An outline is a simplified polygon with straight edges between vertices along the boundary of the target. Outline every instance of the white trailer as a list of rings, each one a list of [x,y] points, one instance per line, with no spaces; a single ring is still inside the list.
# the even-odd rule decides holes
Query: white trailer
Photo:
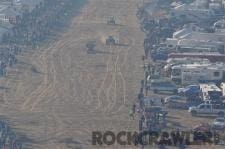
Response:
[[[177,52],[196,52],[217,52],[224,53],[225,51],[225,46],[224,42],[216,41],[209,41],[194,39],[181,39],[171,38],[167,38],[165,42],[164,43],[164,47],[167,47],[169,49],[176,49]]]
[[[196,63],[202,63],[200,62],[205,63],[209,63],[211,62],[207,59],[197,58],[183,57],[185,58],[168,58],[167,62],[166,60],[167,64],[190,64],[198,62]]]
[[[221,83],[221,87],[220,85],[224,98],[225,96],[225,82]]]
[[[171,79],[176,82],[180,83],[184,85],[195,83],[211,82],[215,82],[217,83],[221,82],[225,80],[225,64],[221,63],[196,63],[192,64],[184,64],[173,66],[171,72]]]
[[[164,68],[165,70],[166,71],[171,70],[171,67],[176,65],[185,64],[201,63],[209,63],[211,62],[207,59],[199,58],[183,57],[185,58],[169,58],[166,63],[167,63]]]
[[[222,90],[213,83],[207,83],[203,84],[200,84],[201,97],[203,101],[213,101],[220,100],[220,98],[222,95]]]

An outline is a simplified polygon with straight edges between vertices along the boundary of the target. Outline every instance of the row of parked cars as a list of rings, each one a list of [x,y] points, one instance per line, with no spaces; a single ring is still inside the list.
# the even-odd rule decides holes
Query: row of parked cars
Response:
[[[216,131],[221,131],[221,129],[223,133],[225,129],[225,118],[223,117],[218,117],[216,118],[215,118],[211,124],[209,123],[201,123],[193,127],[193,131],[209,132]]]
[[[150,90],[154,92],[154,93],[163,92],[171,92],[175,94],[178,93],[180,95],[192,95],[199,92],[199,85],[190,85],[184,88],[178,88],[176,84],[174,83],[169,79],[163,78],[159,78],[161,79],[149,79],[147,85],[148,90]]]
[[[163,79],[154,79],[152,80],[148,80],[147,88],[155,93],[164,92],[169,92],[174,94],[165,98],[164,97],[164,101],[169,107],[174,108],[180,108],[189,109],[189,112],[194,116],[199,114],[212,115],[216,115],[223,116],[225,113],[225,105],[224,100],[223,91],[213,83],[205,83],[193,85],[189,85],[183,88],[178,88],[176,84],[169,80]]]
[[[222,95],[221,91],[216,90],[215,85],[215,84],[210,83],[206,85],[189,85],[183,88],[178,88],[175,84],[170,81],[162,81],[157,80],[159,81],[153,81],[148,84],[149,90],[151,90],[156,93],[163,92],[169,92],[173,93],[173,95],[165,97],[164,100],[165,105],[171,108],[188,109],[188,112],[193,116],[218,116],[214,120],[211,125],[207,125],[208,129],[219,130],[225,131],[225,103],[222,97]],[[215,88],[214,89],[207,92],[208,95],[204,92],[208,90],[204,89],[201,88],[206,86],[206,87],[210,86]],[[204,96],[209,96],[208,99]],[[210,98],[211,95],[213,98],[214,96],[214,99]],[[204,128],[205,126],[207,124],[204,124]],[[202,127],[203,123],[201,126],[198,127]]]

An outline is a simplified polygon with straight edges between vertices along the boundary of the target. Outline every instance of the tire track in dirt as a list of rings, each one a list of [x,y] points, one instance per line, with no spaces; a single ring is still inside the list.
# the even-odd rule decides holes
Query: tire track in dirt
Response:
[[[87,131],[90,132],[90,131],[91,130]],[[59,120],[58,119],[58,121],[59,121]]]
[[[138,3],[137,0],[130,1],[108,0],[101,1],[97,0],[92,0],[90,5],[91,13],[88,18],[82,15],[78,17],[78,22],[74,21],[71,32],[66,34],[58,41],[38,54],[33,63],[34,65],[39,67],[44,72],[41,83],[26,97],[21,107],[24,111],[35,113],[40,111],[44,112],[45,116],[44,120],[46,133],[46,144],[43,144],[43,148],[56,149],[67,149],[67,143],[60,141],[66,138],[76,139],[82,146],[90,143],[89,141],[92,131],[97,129],[101,130],[110,129],[114,130],[121,129],[121,126],[127,127],[130,122],[126,120],[125,108],[126,99],[133,95],[127,95],[129,88],[126,83],[126,75],[130,73],[123,69],[129,64],[128,58],[129,53],[135,51],[134,41],[132,36],[126,36],[126,40],[129,40],[129,45],[126,47],[115,46],[110,48],[98,42],[99,49],[104,49],[104,53],[114,53],[109,55],[103,54],[95,54],[96,61],[91,55],[85,55],[81,48],[89,41],[94,38],[100,38],[111,33],[116,36],[125,36],[121,33],[131,24],[129,18],[125,15],[133,15],[127,12],[134,11],[133,4],[131,8],[129,3]],[[103,22],[104,16],[108,16],[114,14],[120,16],[123,22],[121,26],[110,26]],[[95,70],[89,66],[93,66],[100,64],[105,66]],[[132,28],[128,31],[132,32]],[[104,4],[106,7],[102,7]],[[118,9],[118,12],[114,11]],[[78,31],[80,29],[83,31]]]
[[[36,98],[35,102],[32,103],[31,108],[30,110],[33,111],[36,106],[40,103],[47,94],[52,91],[53,92],[55,88],[56,77],[55,73],[56,74],[55,68],[53,62],[53,61],[51,61],[52,63],[49,65],[52,67],[49,67],[53,70],[49,71],[52,73],[47,72],[49,73],[47,75],[52,77],[53,78],[51,82],[48,82],[48,84],[51,84],[51,88],[49,88],[43,89],[42,94],[39,94]],[[69,44],[73,42],[74,41],[69,41],[62,43],[59,47],[59,49],[63,48],[66,44]],[[53,57],[55,57],[54,53],[55,53],[59,52],[57,50],[57,47],[55,51],[53,49],[50,55],[52,57],[51,59],[53,59]],[[82,39],[77,39],[80,40]]]
[[[106,99],[108,103],[109,101],[109,95],[107,94],[108,92],[106,88],[104,86],[106,83],[108,78],[110,78],[111,71],[112,71],[113,71],[113,67],[112,69],[110,72],[110,63],[113,63],[113,54],[111,57],[111,55],[106,59],[108,59],[106,63],[106,72],[102,82],[101,83],[101,84],[97,92],[97,96],[98,102],[99,103],[95,110],[99,109],[101,107],[102,103],[101,99],[100,98],[102,92],[104,92],[106,95]],[[110,46],[110,52],[113,52],[114,48],[115,47]],[[111,86],[112,82],[111,83],[109,86]],[[118,30],[119,32],[119,29]]]
[[[129,50],[128,49],[123,59],[122,65],[120,66],[123,66],[126,61]],[[91,132],[91,130],[86,128],[82,128],[87,131],[84,131],[88,134],[92,133]],[[67,121],[69,126],[73,127],[71,122],[69,122]],[[118,56],[116,62],[114,65],[117,66],[118,58]],[[124,76],[123,75],[121,71],[120,70],[119,74],[123,76],[121,76],[122,77]],[[125,96],[126,92],[124,92],[124,101],[126,97]],[[129,127],[130,126],[127,126],[127,130]],[[70,132],[67,132],[67,136],[68,134]],[[133,44],[132,42],[131,47]],[[123,86],[125,87],[124,83]],[[119,52],[118,52],[119,54],[121,53]],[[112,124],[111,126],[113,126]],[[125,101],[124,102],[125,104]]]
[[[58,127],[57,131],[59,132],[55,132],[54,136],[57,137],[62,136],[63,133],[64,135],[66,128],[67,128],[73,124],[67,125],[65,124],[65,120],[56,113],[60,113],[57,109],[56,107],[58,106],[55,106],[62,103],[58,102],[62,100],[59,98],[58,98],[54,101],[53,108],[52,113],[51,111],[52,117],[54,117],[56,120],[57,125],[58,123]],[[61,71],[62,71],[62,67],[63,68],[60,63],[56,63],[59,62],[60,62],[60,61],[56,59],[54,65],[55,68],[56,66],[61,69],[57,69]],[[68,136],[69,136],[70,132],[66,131]],[[54,72],[57,73],[61,73],[59,72]]]
[[[121,68],[124,67],[127,60],[128,55],[131,49],[135,44],[135,40],[133,38],[129,40],[129,46],[126,50],[125,54],[122,60],[123,60],[119,67],[118,68],[118,74],[120,77],[121,81],[122,80],[121,84],[122,82],[122,86],[123,92],[122,93],[123,103],[122,104],[118,104],[121,105],[116,109],[118,110],[114,109],[111,109],[112,112],[110,113],[113,115],[117,114],[126,104],[126,87],[127,89],[126,85],[126,81],[122,72]],[[114,106],[116,106],[115,104]]]
[[[114,70],[112,70],[113,74],[111,83],[109,86],[107,90],[107,91],[109,97],[109,92],[110,92],[113,85],[113,84],[115,85],[114,88],[114,92],[113,91],[110,93],[114,93],[111,95],[112,97],[112,102],[109,104],[108,105],[105,111],[105,112],[109,111],[107,112],[110,113],[110,111],[113,105],[116,103],[117,99],[117,86],[119,86],[119,81],[117,84],[117,76],[118,70],[117,70],[119,66],[118,67],[118,63],[120,58],[121,51],[122,51],[120,47],[116,47],[115,53],[116,53],[115,59],[117,60],[114,60],[113,67]]]
[[[58,122],[60,121],[58,120],[57,120]]]
[[[123,85],[124,87],[123,88],[125,88],[127,86],[125,85],[125,80],[122,73],[120,70],[119,75],[120,75],[123,81]],[[124,94],[124,98],[123,99],[124,99],[124,103],[125,103],[126,97],[125,97],[126,96],[126,89],[124,89],[124,93],[123,94]],[[123,65],[126,62],[126,60],[123,61]],[[87,130],[88,132],[90,132],[90,130],[89,131]],[[116,62],[116,65],[117,65],[117,62]],[[84,128],[84,131],[86,128]],[[108,70],[107,72],[109,72]],[[110,84],[110,86],[112,85]],[[70,125],[71,123],[69,123]],[[127,54],[126,54],[127,55]],[[125,59],[125,58],[124,59]],[[104,84],[103,85],[104,85]]]
[[[124,60],[126,58],[122,58],[124,61],[119,65],[118,64],[120,54],[121,56],[121,51],[123,50],[127,51],[125,55],[127,55],[125,56],[127,59],[127,56],[129,52],[133,45],[134,45],[133,41],[130,40],[128,36],[127,38],[129,41],[128,46],[129,44],[128,48],[122,49],[124,48],[118,47],[119,51],[118,53],[119,53],[115,63],[115,66],[114,77],[116,77],[118,75],[119,75],[121,80],[122,80],[122,84],[119,86],[122,86],[123,92],[122,90],[123,94],[123,97],[124,103],[119,105],[120,107],[120,108],[125,104],[126,96],[126,89],[125,89],[126,87],[125,82],[126,82],[123,76],[123,73],[121,71],[121,67],[123,67],[126,61]],[[114,98],[114,102],[111,104],[112,105],[108,107],[109,111],[113,111],[112,110],[115,105],[117,108],[116,101],[119,101],[117,100],[119,99],[115,100]],[[125,13],[126,9],[125,8],[123,14],[126,14],[128,13]],[[115,78],[114,79],[115,85],[116,83],[116,78]],[[132,6],[130,5],[127,7],[131,8]],[[116,95],[116,90],[115,93]],[[120,36],[122,36],[121,34]]]
[[[32,111],[39,102],[41,102],[43,97],[48,94],[49,90],[51,90],[54,85],[54,80],[56,80],[51,78],[54,78],[53,66],[52,63],[49,67],[47,60],[48,60],[48,56],[54,56],[54,53],[56,53],[58,48],[62,48],[67,44],[69,44],[75,41],[68,41],[58,44],[56,49],[55,47],[54,49],[55,45],[54,44],[50,47],[42,54],[41,54],[40,58],[42,59],[41,62],[42,67],[45,66],[44,70],[45,74],[44,77],[44,81],[40,84],[36,90],[35,90],[29,95],[27,99],[22,106],[22,110],[23,109],[28,106],[31,111]],[[76,40],[78,40],[78,41],[82,40],[82,38]],[[50,51],[51,53],[48,52]],[[31,104],[30,106],[28,105]]]
[[[58,122],[62,122],[62,121],[58,119],[58,118],[55,114],[54,118],[57,118],[57,122],[60,123]],[[55,64],[58,66],[56,67],[60,66],[60,64]],[[56,62],[58,61],[57,59]],[[56,113],[55,111],[54,113]],[[64,46],[64,48],[65,48],[65,47]],[[55,75],[55,72],[54,73]],[[61,124],[62,124],[63,123],[61,123]]]
[[[58,48],[61,48],[65,46],[65,44],[67,44],[71,42],[72,41],[63,41],[56,43],[52,43],[52,45],[47,48],[42,52],[41,53],[38,57],[37,59],[35,55],[34,58],[38,60],[34,65],[40,66],[40,68],[44,69],[45,74],[44,81],[39,85],[37,89],[36,88],[33,92],[32,91],[28,97],[30,96],[24,103],[22,107],[22,109],[28,104],[31,102],[34,97],[41,96],[40,94],[45,95],[45,91],[46,93],[50,87],[51,88],[50,84],[51,85],[52,85],[49,80],[50,80],[51,76],[51,71],[50,71],[46,61],[48,60],[49,55],[53,55],[53,54],[57,49]],[[65,38],[71,35],[68,33],[64,35]],[[76,40],[78,41],[85,37],[82,37],[81,35],[81,37]],[[54,47],[58,47],[56,48]]]

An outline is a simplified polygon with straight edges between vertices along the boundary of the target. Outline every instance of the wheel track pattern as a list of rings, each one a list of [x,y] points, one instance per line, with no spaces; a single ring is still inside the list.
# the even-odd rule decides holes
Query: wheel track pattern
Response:
[[[125,86],[125,82],[124,84],[125,80],[121,71],[120,70],[119,74],[124,81],[123,82],[124,87]],[[117,64],[119,57],[118,55],[115,65],[116,68],[117,66]],[[124,103],[126,98],[126,96],[125,98],[126,94],[125,96],[126,92],[124,92]],[[85,130],[90,133],[91,131],[86,128],[83,130]],[[123,64],[124,66],[125,61],[124,59]],[[107,67],[107,71],[108,70],[110,69]],[[115,78],[114,76],[114,81],[116,81]],[[107,65],[108,66],[108,62],[109,63],[108,61]],[[109,73],[109,71],[106,72]],[[107,73],[106,76],[107,78]],[[111,84],[110,87],[112,84],[111,82]],[[118,69],[117,67],[116,69]],[[70,122],[69,124],[71,124]],[[120,69],[120,68],[119,67],[119,69]],[[115,71],[114,70],[114,72],[115,72]],[[104,81],[103,80],[103,82],[104,82]],[[67,131],[67,133],[68,133],[68,132]]]
[[[118,63],[119,56],[117,56],[117,58],[115,66],[117,66],[117,61]],[[86,131],[90,133],[92,131],[88,130]],[[121,77],[122,75],[122,73],[120,72]],[[108,70],[107,72],[109,72]],[[114,79],[114,81],[115,81],[115,80]],[[124,94],[125,94],[125,93],[124,92]],[[124,95],[124,97],[125,97],[125,96]],[[124,99],[125,101],[125,98]],[[67,133],[68,133],[68,132],[67,131]]]
[[[127,36],[130,45],[126,47],[115,46],[110,49],[108,47],[101,45],[105,52],[115,52],[111,55],[103,56],[103,62],[106,66],[105,71],[98,76],[103,78],[100,81],[97,75],[85,67],[81,68],[79,60],[73,59],[69,52],[73,52],[68,48],[75,47],[88,40],[87,36],[95,35],[94,34],[86,35],[84,37],[76,37],[76,39],[72,39],[72,33],[67,33],[64,38],[43,51],[35,60],[34,65],[38,66],[45,72],[43,80],[39,86],[28,95],[21,107],[22,110],[27,111],[35,112],[44,110],[47,118],[45,123],[48,123],[46,127],[48,137],[47,138],[48,141],[45,147],[50,149],[55,148],[66,148],[65,144],[56,142],[61,139],[67,137],[83,136],[85,138],[89,138],[92,131],[96,129],[97,124],[94,122],[102,121],[103,123],[99,127],[100,129],[115,128],[113,121],[118,121],[117,125],[125,123],[114,116],[120,113],[126,105],[127,92],[126,79],[123,68],[126,67],[129,53],[135,48],[134,44],[136,39]],[[123,0],[122,1],[126,6],[118,5],[121,1],[115,0],[111,1],[105,0],[100,2],[107,6],[111,5],[109,9],[113,9],[113,3],[117,9],[126,8],[120,11],[127,15],[126,9],[133,10],[128,3],[138,2],[134,0],[132,2]],[[94,24],[104,25],[98,17],[92,18],[91,17],[87,18],[83,17],[84,20],[81,19],[77,22],[75,21],[74,27],[78,29],[88,23]],[[66,105],[70,105],[80,109],[72,116],[71,114],[65,115],[67,109],[65,109]],[[119,34],[127,27],[125,26],[108,27],[113,29],[111,32],[115,34]],[[69,70],[63,66],[69,63],[76,65],[70,68],[75,68],[69,73],[65,72]],[[101,10],[95,9],[94,8],[93,13],[102,14]],[[80,119],[84,117],[88,118],[79,121],[75,118]],[[99,8],[94,2],[90,2],[97,8]],[[84,140],[75,138],[77,140],[82,141]],[[96,58],[101,56],[97,54]],[[111,121],[110,115],[113,116]],[[125,15],[124,19],[128,19]],[[68,60],[66,60],[66,56],[68,56]],[[95,88],[92,87],[98,84]],[[97,2],[98,0],[92,0]]]

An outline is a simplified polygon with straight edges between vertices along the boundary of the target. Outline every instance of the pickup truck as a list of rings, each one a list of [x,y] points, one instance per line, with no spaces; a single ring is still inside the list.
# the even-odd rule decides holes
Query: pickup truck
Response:
[[[179,88],[178,91],[179,96],[180,95],[189,96],[198,95],[200,92],[200,86],[198,85],[190,85],[184,88]]]
[[[154,79],[149,81],[147,87],[148,85],[148,89],[153,91],[154,93],[163,92],[168,92],[177,93],[177,89],[176,85],[172,82],[168,80],[164,79]]]
[[[222,104],[211,104],[203,103],[197,106],[195,106],[189,107],[189,110],[188,110],[191,114],[193,116],[199,115],[200,114],[208,116],[211,115],[209,116],[213,115],[224,116],[225,112],[225,106]]]

